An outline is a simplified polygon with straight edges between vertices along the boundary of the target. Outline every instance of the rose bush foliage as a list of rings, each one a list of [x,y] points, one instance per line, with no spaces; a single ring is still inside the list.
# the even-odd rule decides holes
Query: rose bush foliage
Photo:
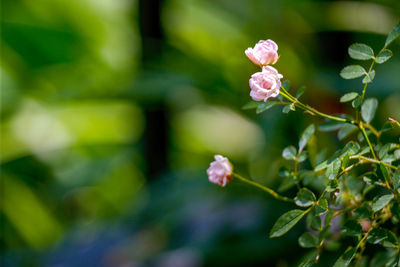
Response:
[[[388,122],[377,128],[371,123],[378,107],[378,101],[374,98],[367,98],[367,87],[375,78],[377,64],[383,64],[394,55],[387,47],[400,35],[400,22],[389,34],[382,49],[376,54],[369,45],[356,43],[349,47],[348,52],[352,59],[371,62],[368,69],[358,64],[344,67],[339,74],[344,79],[363,78],[360,92],[348,92],[340,98],[340,102],[350,104],[354,109],[354,114],[329,115],[321,112],[299,100],[304,92],[304,87],[298,90],[293,97],[287,81],[281,83],[282,75],[274,68],[268,65],[276,63],[279,58],[277,52],[278,46],[273,40],[259,41],[254,48],[249,48],[244,52],[252,62],[260,67],[261,71],[252,75],[249,82],[251,90],[250,95],[253,101],[245,105],[243,109],[256,109],[256,113],[261,113],[275,106],[283,105],[282,111],[286,113],[297,110],[303,110],[307,114],[324,119],[318,126],[311,124],[304,130],[296,146],[287,146],[282,153],[282,157],[291,163],[292,168],[282,167],[279,174],[283,179],[281,186],[276,191],[241,176],[233,171],[233,167],[227,158],[217,155],[207,171],[210,182],[224,186],[233,178],[259,188],[277,199],[293,203],[294,208],[280,216],[270,231],[270,238],[281,237],[305,217],[308,229],[298,238],[299,246],[311,249],[302,259],[298,266],[311,266],[317,262],[325,250],[337,249],[342,250],[342,254],[333,266],[400,266],[400,244],[399,240],[400,204],[400,137],[394,143],[382,143],[380,138],[383,133],[400,127],[400,123],[395,118],[388,118]],[[323,153],[314,153],[311,141],[316,131],[324,132],[337,131],[338,140],[345,141],[343,147],[328,157],[324,157]],[[315,180],[324,185],[323,190],[319,192],[310,186]],[[299,189],[296,195],[286,196],[287,190],[294,187]],[[343,246],[349,242],[339,242],[345,239],[352,239],[351,245]],[[369,249],[366,253],[366,248],[374,246],[378,249]],[[304,165],[313,167],[304,170]],[[308,160],[310,164],[301,164]]]

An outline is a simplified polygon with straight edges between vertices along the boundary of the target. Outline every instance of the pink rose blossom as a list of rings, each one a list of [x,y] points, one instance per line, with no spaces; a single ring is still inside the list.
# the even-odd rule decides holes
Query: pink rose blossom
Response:
[[[223,187],[228,183],[229,183],[231,179],[231,175],[233,170],[232,166],[227,158],[220,155],[214,155],[215,161],[211,162],[210,166],[207,170],[207,174],[211,183],[214,183],[219,185]]]
[[[247,56],[254,64],[264,66],[264,65],[275,64],[277,61],[279,57],[277,52],[278,48],[277,44],[274,41],[270,40],[261,40],[253,47],[255,48],[249,48],[244,51]]]
[[[268,98],[272,97],[276,97],[279,95],[281,84],[280,80],[283,76],[274,68],[270,66],[263,67],[262,72],[258,72],[253,74],[250,79],[249,83],[251,90],[250,95],[254,101],[267,101]]]

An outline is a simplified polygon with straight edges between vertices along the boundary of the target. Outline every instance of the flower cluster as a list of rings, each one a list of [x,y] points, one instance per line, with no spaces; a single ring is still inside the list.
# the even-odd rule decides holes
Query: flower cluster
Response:
[[[280,79],[284,77],[275,69],[269,64],[274,64],[278,61],[279,57],[277,52],[278,46],[274,41],[270,40],[261,40],[253,48],[249,48],[244,52],[250,60],[255,64],[262,68],[261,72],[254,73],[250,78],[249,83],[251,90],[250,95],[254,101],[267,101],[271,97],[276,97],[279,95],[281,84]]]

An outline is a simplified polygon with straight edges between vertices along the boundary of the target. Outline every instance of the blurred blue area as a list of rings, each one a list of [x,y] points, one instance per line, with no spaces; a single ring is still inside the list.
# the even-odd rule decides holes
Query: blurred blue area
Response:
[[[268,233],[275,220],[292,206],[277,202],[261,192],[234,181],[223,189],[208,183],[205,171],[214,154],[223,154],[231,159],[237,171],[261,183],[277,188],[280,182],[277,170],[286,163],[279,157],[283,148],[297,142],[299,133],[312,122],[319,123],[317,119],[297,113],[284,114],[277,108],[257,116],[251,111],[244,111],[240,108],[249,101],[248,78],[257,70],[244,55],[244,50],[262,39],[274,39],[278,44],[281,57],[276,67],[291,83],[292,89],[307,85],[304,101],[329,114],[350,111],[348,106],[337,102],[345,92],[361,90],[359,82],[342,80],[338,73],[343,66],[353,62],[347,55],[347,47],[354,42],[367,43],[376,50],[380,49],[387,34],[399,19],[400,2],[396,0],[368,1],[345,1],[289,0],[282,1],[172,0],[118,0],[50,1],[2,0],[1,33],[1,183],[1,266],[265,266],[294,266],[306,251],[298,247],[297,239],[305,225],[299,225],[281,239],[269,239]],[[400,67],[400,46],[398,40],[390,47],[395,56],[386,64],[376,68],[376,76],[367,93],[380,99],[379,113],[373,123],[380,129],[388,116],[400,120],[400,81],[397,74]],[[318,148],[331,153],[339,144],[334,135],[318,133]],[[339,252],[333,250],[322,257],[320,266],[329,266]],[[394,133],[381,137],[391,141],[399,133]]]

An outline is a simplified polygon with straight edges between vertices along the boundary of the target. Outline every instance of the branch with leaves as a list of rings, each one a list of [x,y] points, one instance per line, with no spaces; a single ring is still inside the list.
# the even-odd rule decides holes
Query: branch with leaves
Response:
[[[244,110],[255,109],[258,114],[277,106],[283,106],[282,112],[287,113],[299,109],[310,115],[319,117],[324,120],[317,128],[314,124],[309,125],[301,134],[297,147],[289,146],[283,149],[282,157],[292,163],[287,167],[282,167],[278,174],[283,178],[283,182],[276,191],[233,172],[233,166],[227,158],[217,155],[207,171],[210,181],[225,187],[233,178],[262,190],[276,199],[292,203],[298,207],[287,212],[280,216],[270,231],[270,238],[280,237],[285,234],[306,216],[308,230],[298,238],[299,246],[312,249],[301,259],[300,266],[310,266],[317,262],[325,249],[329,249],[329,244],[345,238],[354,239],[354,245],[344,249],[343,253],[333,266],[357,266],[363,261],[375,262],[380,258],[384,257],[386,266],[400,266],[400,243],[398,239],[400,215],[400,142],[382,143],[380,138],[383,133],[400,126],[399,121],[388,117],[388,123],[377,129],[372,123],[378,106],[378,100],[374,98],[367,98],[367,86],[374,81],[376,73],[375,66],[387,62],[394,54],[387,48],[400,34],[400,22],[389,34],[382,49],[376,54],[369,45],[357,43],[350,46],[348,52],[352,59],[371,62],[367,69],[358,64],[346,66],[340,71],[340,76],[345,79],[362,78],[362,88],[360,92],[348,92],[339,99],[343,103],[350,103],[354,110],[354,117],[349,114],[332,115],[324,113],[304,103],[300,99],[306,90],[304,86],[294,93],[288,81],[280,82],[283,77],[273,66],[279,59],[277,44],[273,40],[260,41],[252,48],[248,48],[245,52],[251,61],[260,67],[261,71],[252,75],[249,84],[251,89],[250,96],[254,100],[244,106]],[[322,153],[310,157],[310,141],[317,131],[323,132],[336,131],[339,141],[350,140],[329,157],[324,159]],[[380,245],[386,249],[364,257],[364,253],[367,246]],[[316,195],[318,189],[309,186],[315,179],[325,186],[317,199]],[[291,187],[298,187],[296,196],[285,195]],[[307,159],[314,169],[305,169]],[[358,131],[357,138],[352,135]],[[340,216],[342,223],[337,220]]]

